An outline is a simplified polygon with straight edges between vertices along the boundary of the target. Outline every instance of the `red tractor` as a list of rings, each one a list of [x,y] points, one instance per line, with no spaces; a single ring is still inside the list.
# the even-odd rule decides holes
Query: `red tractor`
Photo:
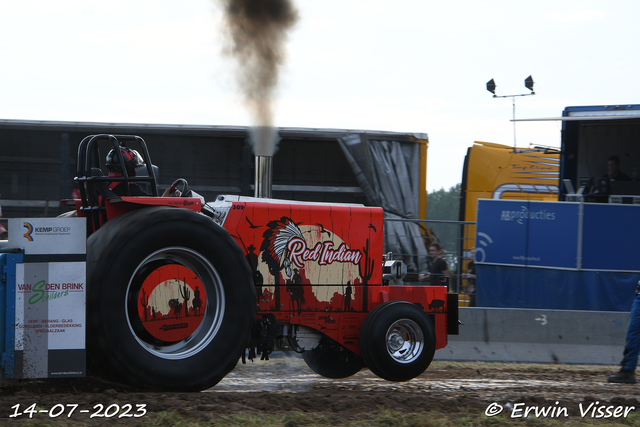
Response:
[[[189,189],[185,179],[173,184],[181,190],[181,197],[158,197],[156,175],[145,142],[138,136],[95,135],[84,138],[79,147],[76,178],[81,194],[76,203],[78,216],[87,217],[87,349],[90,374],[149,389],[178,390],[204,390],[216,384],[242,359],[260,356],[267,361],[271,352],[279,350],[298,351],[312,370],[325,377],[342,378],[356,373],[365,366],[383,379],[403,382],[419,375],[431,364],[435,350],[447,346],[447,334],[458,334],[457,294],[447,294],[446,286],[398,286],[406,270],[403,263],[383,256],[383,209],[356,205],[313,203],[235,196],[220,196],[211,204]],[[142,158],[135,172],[126,168],[128,159],[118,147],[134,148]],[[112,150],[112,161],[121,166],[122,176],[106,176],[103,158]],[[113,194],[114,183],[123,183],[125,195]],[[133,195],[134,184],[147,190],[148,196]]]

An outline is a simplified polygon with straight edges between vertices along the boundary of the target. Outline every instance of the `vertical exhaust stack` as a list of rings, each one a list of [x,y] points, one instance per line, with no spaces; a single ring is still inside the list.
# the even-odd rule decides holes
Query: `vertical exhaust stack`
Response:
[[[255,160],[255,198],[272,198],[272,162],[273,156],[268,156],[256,155]]]
[[[257,126],[250,129],[250,137],[255,153],[255,172],[254,195],[258,198],[272,198],[272,160],[276,150],[277,144],[279,140],[277,129],[271,126]]]

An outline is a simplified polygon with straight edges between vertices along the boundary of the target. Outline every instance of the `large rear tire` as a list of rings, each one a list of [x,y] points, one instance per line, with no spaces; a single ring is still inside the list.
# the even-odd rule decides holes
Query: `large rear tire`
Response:
[[[360,348],[363,359],[372,372],[381,378],[391,381],[406,381],[416,377],[423,373],[430,364],[435,354],[436,338],[432,321],[418,306],[407,302],[399,301],[390,301],[374,308],[367,316],[361,327],[360,336]]]
[[[130,212],[111,220],[89,238],[87,244],[87,347],[90,372],[108,379],[148,389],[195,391],[209,388],[217,383],[235,366],[246,346],[255,314],[254,288],[250,269],[240,249],[225,230],[206,217],[183,208],[151,207]]]
[[[323,338],[320,343],[315,349],[301,353],[307,365],[316,373],[324,377],[336,379],[349,377],[357,373],[364,367],[364,363],[361,357],[332,340],[328,338]]]

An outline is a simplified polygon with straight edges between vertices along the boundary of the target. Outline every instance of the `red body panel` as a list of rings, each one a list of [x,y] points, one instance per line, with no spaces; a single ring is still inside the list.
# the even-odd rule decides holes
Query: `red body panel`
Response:
[[[185,208],[197,212],[201,212],[202,204],[201,200],[197,198],[167,197],[159,197],[121,196],[123,197],[107,199],[106,207],[107,215],[107,219],[111,219],[129,211],[148,206],[171,206]]]
[[[233,201],[223,225],[243,250],[257,280],[257,314],[273,313],[278,321],[284,324],[306,325],[320,331],[356,353],[361,354],[358,347],[360,327],[368,312],[381,303],[392,300],[402,300],[418,304],[433,318],[437,339],[437,349],[447,346],[447,288],[438,286],[413,287],[403,286],[382,286],[383,209],[358,206],[291,203],[272,201]]]
[[[105,201],[106,215],[106,219],[109,220],[130,211],[149,206],[171,206],[185,208],[197,212],[201,212],[202,206],[202,202],[199,198],[153,197],[131,196],[118,197],[110,198]],[[81,199],[74,199],[74,203],[79,217],[83,217],[84,215],[81,209]]]

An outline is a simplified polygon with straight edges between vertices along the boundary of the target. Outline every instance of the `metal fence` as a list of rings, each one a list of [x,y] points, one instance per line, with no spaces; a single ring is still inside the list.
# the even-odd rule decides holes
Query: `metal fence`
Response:
[[[469,264],[473,259],[473,249],[475,245],[475,222],[439,220],[418,220],[396,219],[386,219],[385,221],[416,223],[419,227],[421,236],[410,235],[398,236],[413,241],[421,239],[425,247],[425,254],[428,246],[433,242],[440,243],[443,247],[443,257],[446,261],[450,274],[448,280],[450,292],[466,294],[469,287],[470,281],[475,279],[469,276]],[[405,263],[415,265],[427,265],[427,256],[414,253],[400,253],[394,252],[392,256],[396,259],[413,260]],[[417,275],[422,271],[410,271],[404,283],[410,284],[416,282]]]

